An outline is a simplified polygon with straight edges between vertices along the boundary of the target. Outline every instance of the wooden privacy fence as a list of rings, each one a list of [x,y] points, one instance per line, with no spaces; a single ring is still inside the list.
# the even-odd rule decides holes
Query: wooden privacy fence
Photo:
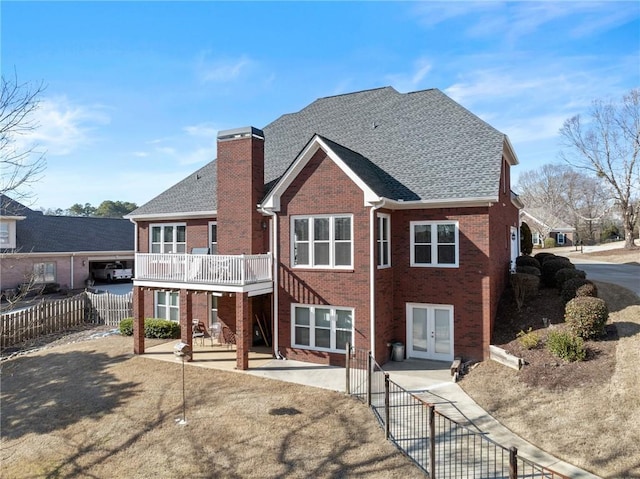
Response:
[[[117,326],[122,319],[132,316],[132,293],[121,295],[116,295],[109,293],[96,294],[89,292],[83,292],[73,297],[51,301],[45,300],[31,307],[0,315],[0,348],[6,348],[24,341],[44,335],[76,328],[86,323],[100,325]]]

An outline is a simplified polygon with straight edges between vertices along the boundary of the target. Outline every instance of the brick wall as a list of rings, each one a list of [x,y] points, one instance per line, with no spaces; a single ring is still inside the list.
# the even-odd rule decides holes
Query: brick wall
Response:
[[[491,270],[489,258],[489,229],[487,208],[451,208],[445,209],[395,211],[392,216],[392,258],[394,282],[394,307],[393,320],[395,337],[406,343],[406,303],[412,302],[416,303],[454,305],[454,352],[456,356],[479,359],[483,359],[484,342],[490,328],[491,319],[489,309],[483,305],[488,304],[490,293],[489,277]],[[459,222],[459,268],[438,268],[410,267],[410,221],[435,221],[437,220],[454,220]]]
[[[279,253],[279,348],[288,358],[337,365],[344,364],[344,355],[291,348],[291,303],[322,304],[354,308],[355,328],[355,345],[359,348],[369,348],[370,327],[369,300],[369,211],[363,205],[363,193],[333,161],[320,148],[281,198],[281,211],[278,217]],[[291,215],[337,214],[342,213],[353,214],[354,270],[328,270],[292,268],[290,253],[290,237]]]

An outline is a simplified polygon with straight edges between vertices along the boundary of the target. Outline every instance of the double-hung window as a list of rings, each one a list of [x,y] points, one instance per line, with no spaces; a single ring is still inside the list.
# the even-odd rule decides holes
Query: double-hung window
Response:
[[[179,321],[179,293],[170,291],[155,291],[155,317],[175,321]]]
[[[56,282],[56,263],[50,262],[52,263],[35,263],[33,266],[33,283],[41,283]]]
[[[377,220],[377,239],[378,259],[377,264],[379,268],[389,267],[391,263],[390,236],[390,215],[386,214],[379,214]]]
[[[151,225],[151,236],[150,253],[186,253],[186,224],[162,224],[160,225]]]
[[[411,266],[432,267],[458,267],[459,257],[459,239],[458,222],[444,221],[414,221],[410,223],[411,235]]]
[[[353,221],[351,215],[324,215],[322,216],[292,217],[291,257],[294,266],[325,268],[353,268]]]
[[[212,254],[217,254],[217,222],[210,222],[209,225],[209,232],[210,252]]]
[[[564,245],[566,241],[566,235],[563,233],[558,233],[557,236],[557,244],[560,245]]]
[[[347,342],[353,345],[353,335],[354,313],[353,309],[328,306],[296,305],[292,305],[292,317],[293,321],[292,338],[293,346],[308,349],[335,351],[345,351]]]

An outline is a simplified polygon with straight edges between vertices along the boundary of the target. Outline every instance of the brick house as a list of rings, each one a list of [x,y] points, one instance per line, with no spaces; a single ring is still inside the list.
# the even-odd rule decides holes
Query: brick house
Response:
[[[549,238],[554,238],[556,246],[573,246],[575,243],[575,228],[569,225],[544,209],[540,208],[535,208],[527,207],[520,211],[520,221],[528,224],[532,233],[532,240],[534,247],[544,248],[544,239]]]
[[[132,268],[134,257],[133,245],[134,235],[134,226],[129,220],[113,218],[79,217],[45,215],[41,212],[33,210],[5,195],[0,194],[0,289],[3,293],[12,294],[19,289],[21,284],[55,284],[64,289],[73,289],[84,288],[90,275],[92,265],[118,261]]]
[[[274,354],[303,361],[343,365],[346,343],[373,351],[378,362],[388,361],[393,341],[404,342],[407,357],[447,360],[460,356],[468,360],[487,357],[498,300],[507,283],[510,264],[518,254],[519,199],[510,191],[510,168],[518,161],[507,137],[436,89],[402,94],[388,87],[318,99],[297,113],[284,115],[260,130],[249,126],[218,133],[218,158],[128,215],[136,224],[136,277],[134,281],[134,352],[144,353],[143,317],[159,316],[181,321],[182,340],[191,344],[191,325],[194,317],[209,325],[218,322],[236,336],[237,368],[248,369],[248,353],[256,335],[256,322],[263,318]]]

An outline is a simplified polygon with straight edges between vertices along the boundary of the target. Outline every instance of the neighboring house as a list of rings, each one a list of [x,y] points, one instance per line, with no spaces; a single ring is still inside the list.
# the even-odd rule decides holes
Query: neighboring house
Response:
[[[257,333],[256,318],[264,319],[271,329],[266,334],[277,357],[337,365],[344,364],[346,343],[371,351],[380,363],[388,361],[393,341],[405,343],[407,357],[441,360],[486,358],[499,299],[507,284],[510,263],[518,254],[518,199],[510,191],[510,168],[518,162],[507,137],[436,89],[403,94],[389,87],[318,99],[297,113],[284,115],[261,130],[251,127],[218,132],[218,158],[126,216],[136,223],[136,276],[134,282],[134,352],[144,353],[143,317],[165,317],[181,322],[182,340],[190,344],[193,318],[209,326],[218,323],[237,340],[237,368],[248,369],[248,352]]]
[[[558,246],[574,246],[575,229],[553,215],[540,208],[525,208],[520,211],[520,221],[528,224],[532,233],[532,241],[534,246],[543,247],[545,238],[553,238]]]
[[[133,267],[134,225],[127,219],[57,216],[49,216],[33,210],[6,196],[0,194],[0,256],[1,260],[0,281],[0,291],[17,290],[23,283],[56,283],[63,289],[83,288],[90,274],[90,268],[93,264],[118,260]]]

